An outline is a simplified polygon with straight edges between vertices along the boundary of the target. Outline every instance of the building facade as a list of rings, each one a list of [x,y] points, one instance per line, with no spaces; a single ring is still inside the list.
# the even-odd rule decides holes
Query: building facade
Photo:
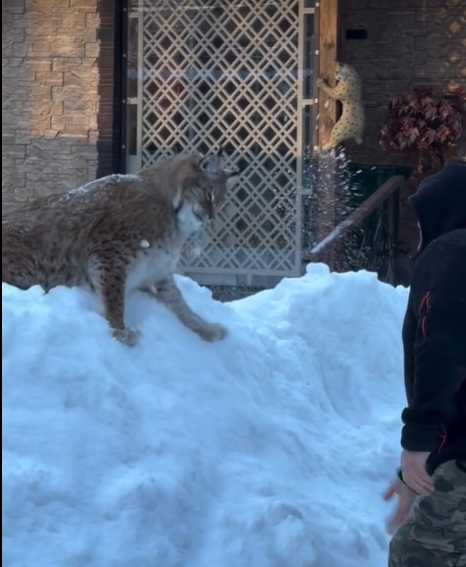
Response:
[[[466,85],[466,31],[464,2],[460,0],[345,0],[338,9],[336,0],[249,0],[245,1],[207,0],[203,2],[158,0],[6,0],[2,3],[3,19],[2,101],[3,109],[2,154],[2,204],[6,211],[36,197],[62,192],[109,173],[133,171],[166,155],[193,149],[203,152],[221,145],[248,165],[243,184],[231,197],[222,213],[222,225],[212,234],[206,252],[189,266],[200,280],[239,285],[265,285],[273,279],[300,273],[303,242],[303,201],[311,189],[303,179],[305,152],[314,147],[318,114],[315,84],[324,30],[319,28],[326,3],[336,7],[334,21],[337,59],[354,65],[362,77],[367,126],[362,146],[347,144],[348,159],[362,164],[403,164],[407,158],[381,151],[376,140],[385,116],[389,99],[421,84],[444,91]]]

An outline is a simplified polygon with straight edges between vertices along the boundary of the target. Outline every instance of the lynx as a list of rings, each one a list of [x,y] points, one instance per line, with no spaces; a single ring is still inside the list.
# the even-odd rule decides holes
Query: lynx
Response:
[[[57,285],[72,286],[88,285],[102,298],[105,316],[115,338],[128,345],[136,344],[139,333],[126,326],[124,320],[124,305],[127,294],[134,290],[141,290],[158,299],[172,311],[183,324],[207,341],[215,341],[223,338],[227,331],[220,325],[206,322],[191,310],[184,300],[174,281],[174,274],[184,242],[213,217],[216,209],[222,202],[229,187],[237,181],[239,172],[226,170],[223,157],[220,151],[217,155],[204,158],[196,155],[178,156],[142,170],[136,175],[111,175],[97,180],[63,195],[50,197],[33,203],[25,210],[12,214],[2,221],[3,281],[23,289],[39,284],[46,292]]]
[[[336,75],[337,85],[333,88],[327,85],[323,79],[318,79],[317,86],[320,88],[330,97],[341,101],[343,105],[343,110],[341,116],[333,127],[329,140],[321,147],[325,151],[334,148],[343,141],[351,138],[355,140],[358,144],[362,144],[362,137],[364,126],[364,110],[361,99],[361,81],[359,76],[355,69],[350,65],[337,63],[336,68]]]

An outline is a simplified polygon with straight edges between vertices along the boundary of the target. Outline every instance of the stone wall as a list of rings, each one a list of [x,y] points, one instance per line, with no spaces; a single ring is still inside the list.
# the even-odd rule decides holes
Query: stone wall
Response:
[[[3,24],[2,95],[3,110],[2,165],[2,201],[8,207],[36,196],[63,191],[115,170],[113,126],[113,98],[115,90],[112,63],[114,56],[113,16],[121,2],[108,0],[3,0],[2,5]],[[340,37],[340,59],[356,66],[362,77],[367,126],[363,146],[348,145],[348,154],[353,161],[367,163],[406,163],[406,157],[384,152],[377,146],[377,135],[386,115],[387,104],[390,97],[407,91],[416,85],[431,85],[443,89],[459,84],[466,85],[466,52],[464,0],[341,0]],[[368,39],[347,39],[347,30],[366,30]]]
[[[410,91],[414,86],[431,86],[444,91],[458,85],[466,86],[466,14],[464,0],[341,0],[340,59],[355,66],[362,76],[364,105],[366,109],[366,131],[363,146],[348,145],[348,155],[355,162],[381,164],[406,162],[406,157],[382,151],[377,142],[378,131],[385,120],[389,98]],[[368,39],[347,39],[347,30],[366,30]]]
[[[102,42],[99,38],[101,17],[99,0],[7,0],[2,2],[3,14],[2,104],[3,108],[2,133],[2,202],[7,209],[32,198],[67,190],[95,178],[97,174],[99,155],[98,141],[102,133],[99,124],[99,116],[103,108],[108,116],[112,100],[102,100],[101,67]]]

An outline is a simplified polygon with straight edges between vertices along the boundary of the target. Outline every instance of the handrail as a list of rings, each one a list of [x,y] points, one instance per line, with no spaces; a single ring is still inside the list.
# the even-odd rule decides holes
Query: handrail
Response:
[[[369,197],[344,220],[339,223],[331,232],[311,249],[309,253],[304,255],[304,261],[308,262],[313,261],[317,261],[320,256],[345,235],[347,231],[359,225],[386,200],[402,187],[405,181],[404,177],[400,175],[396,175],[391,177],[385,182]]]

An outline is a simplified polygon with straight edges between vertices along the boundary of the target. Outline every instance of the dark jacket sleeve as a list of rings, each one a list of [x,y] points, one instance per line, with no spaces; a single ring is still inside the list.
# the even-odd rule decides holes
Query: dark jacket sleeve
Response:
[[[405,449],[415,451],[432,451],[439,448],[443,441],[449,426],[458,417],[458,394],[463,378],[458,362],[460,355],[466,348],[466,304],[464,283],[457,280],[458,273],[450,273],[445,265],[437,273],[435,264],[428,268],[429,274],[420,268],[421,278],[413,280],[403,331],[405,350],[405,376],[408,402],[408,406],[402,413],[403,427],[401,443]]]
[[[413,299],[412,290],[411,290],[405,315],[403,325],[402,335],[404,351],[404,373],[406,397],[409,405],[412,403],[415,377],[415,358],[414,347],[416,335],[417,319],[413,307]]]

